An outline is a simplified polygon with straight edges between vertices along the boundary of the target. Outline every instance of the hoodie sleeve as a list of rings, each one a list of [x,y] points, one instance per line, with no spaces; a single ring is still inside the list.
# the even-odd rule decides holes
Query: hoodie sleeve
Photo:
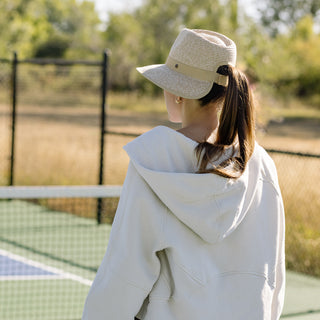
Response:
[[[160,273],[160,263],[156,252],[162,249],[162,233],[164,215],[161,211],[165,210],[162,204],[139,175],[130,162],[112,229],[106,253],[92,285],[85,303],[82,320],[103,320],[110,319],[125,320],[134,319],[152,288]]]
[[[273,296],[272,305],[272,316],[271,320],[277,320],[280,318],[282,310],[284,305],[285,287],[285,281],[286,283],[285,275],[286,271],[285,270],[285,231],[284,210],[282,198],[279,195],[279,217],[278,215],[279,223],[279,228],[278,232],[279,236],[278,243],[278,250],[276,267],[275,272],[275,288]]]

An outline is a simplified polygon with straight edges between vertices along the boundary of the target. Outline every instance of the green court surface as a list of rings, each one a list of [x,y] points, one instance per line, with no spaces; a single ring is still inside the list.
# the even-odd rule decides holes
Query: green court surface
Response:
[[[99,225],[92,219],[83,218],[57,210],[53,210],[42,204],[18,200],[5,201],[0,200],[0,258],[0,297],[0,320],[71,320],[80,319],[84,302],[92,281],[106,249],[111,227],[110,225]],[[287,285],[285,305],[282,319],[299,320],[320,320],[320,280],[291,272],[287,272]],[[13,274],[7,274],[8,265],[1,269],[1,265],[7,261],[12,261],[19,266],[25,265],[34,268],[28,275],[16,270]],[[41,271],[48,274],[43,275]]]
[[[25,201],[14,200],[10,201],[1,200],[0,205],[0,256],[2,252],[2,277],[0,263],[0,320],[15,320],[80,319],[85,299],[97,269],[103,257],[106,248],[110,230],[110,225],[97,225],[96,221],[57,211],[51,210],[44,206]],[[5,273],[6,269],[10,268],[9,261],[13,266],[12,261],[18,264],[17,270],[11,270],[12,274]],[[26,274],[24,266],[35,269]],[[41,275],[41,271],[50,273],[54,275]]]
[[[320,279],[315,278],[308,276],[288,271],[286,278],[287,283],[286,288],[285,304],[282,318],[288,320],[320,320]]]

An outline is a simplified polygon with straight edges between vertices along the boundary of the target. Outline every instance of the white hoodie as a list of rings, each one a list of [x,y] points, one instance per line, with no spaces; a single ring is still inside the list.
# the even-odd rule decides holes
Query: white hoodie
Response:
[[[223,178],[213,174],[196,174],[197,162],[194,151],[196,142],[169,128],[160,126],[144,134],[124,147],[131,159],[112,230],[107,251],[88,295],[82,320],[133,320],[135,316],[144,320],[278,320],[283,306],[285,269],[284,258],[284,212],[274,164],[263,148],[256,144],[254,152],[243,175],[237,180]]]

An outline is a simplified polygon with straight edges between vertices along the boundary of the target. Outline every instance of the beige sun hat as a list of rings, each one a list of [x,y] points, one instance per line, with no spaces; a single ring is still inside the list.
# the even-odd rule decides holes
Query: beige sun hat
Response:
[[[236,45],[231,39],[219,33],[207,30],[193,29],[186,28],[181,31],[170,50],[166,63],[146,66],[137,68],[140,73],[149,80],[161,88],[177,96],[189,99],[198,99],[204,97],[211,89],[214,82],[227,87],[228,77],[221,75],[216,72],[219,66],[230,64],[235,67],[236,59]]]

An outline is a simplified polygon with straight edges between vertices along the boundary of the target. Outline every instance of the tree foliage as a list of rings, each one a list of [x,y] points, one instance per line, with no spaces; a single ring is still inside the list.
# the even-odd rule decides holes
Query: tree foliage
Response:
[[[87,55],[94,55],[101,52],[101,38],[98,29],[99,24],[101,23],[94,9],[93,3],[86,1],[81,2],[74,0],[1,0],[0,5],[0,37],[1,41],[0,52],[0,57],[7,57],[11,56],[13,51],[17,51],[20,57],[44,56],[49,57],[73,57]]]
[[[277,34],[289,29],[294,28],[297,23],[305,16],[310,16],[320,24],[320,0],[266,0],[258,2],[259,9],[261,16],[261,20],[262,24],[269,32],[273,36],[277,35]]]
[[[305,97],[319,94],[320,90],[320,35],[314,31],[313,18],[309,14],[297,22],[290,32],[273,37],[258,31],[253,24],[249,31],[250,35],[242,44],[242,53],[245,59],[245,67],[249,75],[252,75],[255,80],[264,85],[273,88],[279,93],[287,95],[293,94],[301,97]]]
[[[11,57],[13,51],[17,51],[20,58],[31,57],[44,57],[87,58],[100,57],[103,49],[108,47],[112,53],[110,61],[110,77],[112,88],[120,90],[140,90],[152,93],[157,92],[157,88],[142,77],[135,71],[135,67],[150,64],[164,63],[174,39],[183,27],[208,29],[220,32],[235,40],[238,48],[238,66],[245,71],[251,79],[286,95],[293,94],[304,97],[320,93],[320,0],[262,0],[257,3],[260,13],[260,18],[253,19],[247,16],[237,0],[144,0],[141,6],[133,10],[110,14],[105,32],[101,30],[101,23],[94,9],[93,3],[87,0],[0,0],[0,57]]]

